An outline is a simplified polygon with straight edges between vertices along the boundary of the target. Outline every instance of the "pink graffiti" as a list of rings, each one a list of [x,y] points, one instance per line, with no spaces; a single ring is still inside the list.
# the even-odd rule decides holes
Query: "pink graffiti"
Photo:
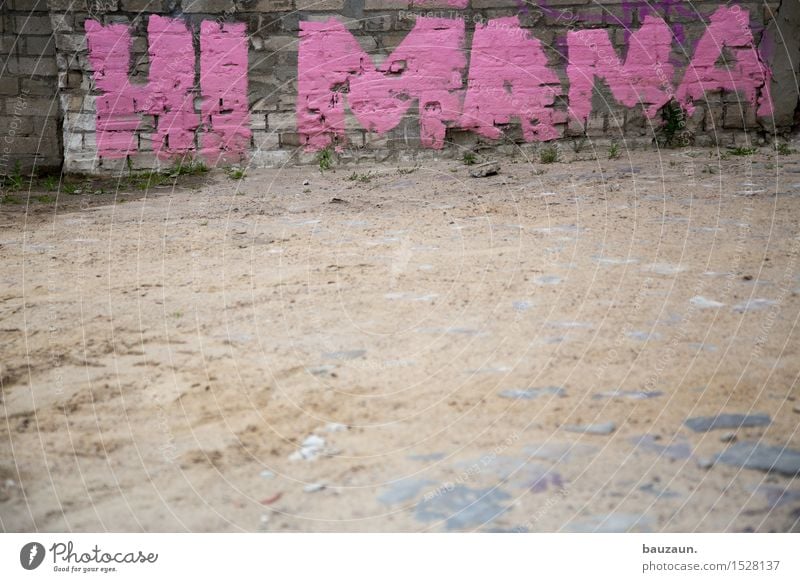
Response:
[[[333,19],[323,22],[301,22],[298,62],[298,90],[297,117],[298,129],[308,150],[322,149],[345,136],[345,97],[357,120],[369,131],[384,133],[397,126],[415,99],[419,103],[421,143],[426,147],[443,148],[447,120],[455,121],[460,113],[460,98],[455,91],[462,88],[466,59],[463,51],[464,39],[464,21],[460,19],[418,18],[412,30],[390,56],[376,69],[370,57],[341,23]]]
[[[518,17],[509,17],[489,21],[486,25],[477,25],[473,40],[467,92],[459,125],[463,128],[472,129],[489,138],[496,139],[503,134],[497,124],[508,124],[512,117],[518,117],[522,126],[525,141],[556,139],[560,135],[553,124],[565,121],[566,116],[552,108],[556,97],[562,94],[561,84],[557,75],[547,67],[547,58],[538,39],[529,37],[528,31],[521,29]]]
[[[672,34],[665,22],[659,17],[647,16],[641,28],[630,36],[625,62],[621,62],[610,40],[607,29],[588,29],[569,32],[567,39],[569,54],[567,73],[569,80],[569,102],[571,114],[584,124],[591,113],[591,101],[596,77],[604,79],[618,102],[629,108],[641,103],[648,117],[653,118],[662,106],[669,101],[672,90],[673,67],[669,62]]]
[[[109,158],[123,158],[139,150],[138,133],[142,126],[142,115],[152,115],[155,124],[152,148],[160,158],[196,151],[195,134],[201,133],[202,153],[214,157],[224,152],[244,152],[249,144],[249,130],[247,126],[246,49],[243,25],[215,25],[201,27],[201,94],[203,98],[202,117],[195,112],[195,58],[191,33],[183,22],[175,19],[151,15],[148,22],[148,34],[150,67],[148,82],[144,85],[132,84],[128,75],[131,58],[132,40],[127,26],[122,24],[104,25],[89,19],[85,24],[90,61],[96,86],[104,93],[97,99],[97,142],[99,155]]]
[[[454,8],[467,8],[469,4],[469,0],[410,0],[409,5],[410,8],[421,7],[430,7],[435,8],[444,5]]]
[[[740,92],[756,109],[757,116],[768,116],[772,114],[772,101],[770,91],[771,73],[761,60],[749,24],[749,11],[734,5],[732,8],[721,7],[711,16],[710,23],[697,45],[694,55],[677,93],[677,99],[690,115],[695,109],[694,101],[702,98],[709,92],[724,90]],[[716,65],[725,48],[729,50],[734,62],[727,62],[728,69]]]
[[[218,157],[217,161],[239,161],[241,153],[246,151],[250,144],[251,132],[249,124],[247,89],[247,52],[246,25],[242,23],[222,23],[206,21],[201,24],[200,51],[200,63],[201,119],[207,130],[201,136],[201,152],[207,158]]]

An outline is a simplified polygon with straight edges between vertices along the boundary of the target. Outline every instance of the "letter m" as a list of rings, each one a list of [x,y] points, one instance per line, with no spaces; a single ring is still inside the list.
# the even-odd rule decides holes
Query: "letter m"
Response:
[[[323,22],[301,22],[298,58],[298,81],[297,124],[301,139],[307,150],[314,151],[342,143],[345,137],[345,98],[358,122],[368,130],[382,134],[397,126],[414,101],[419,102],[420,141],[425,147],[443,148],[446,127],[445,122],[458,120],[460,112],[460,94],[466,62],[463,50],[464,40],[464,23],[462,19],[419,18],[411,31],[389,57],[376,67],[370,57],[343,25],[334,19]]]

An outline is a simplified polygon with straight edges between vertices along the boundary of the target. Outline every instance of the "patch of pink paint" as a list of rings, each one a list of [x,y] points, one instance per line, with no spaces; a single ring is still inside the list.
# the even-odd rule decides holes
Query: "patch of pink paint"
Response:
[[[194,149],[194,134],[199,124],[199,118],[194,111],[193,100],[194,72],[194,54],[191,34],[182,21],[151,15],[148,24],[150,71],[148,84],[142,86],[132,84],[128,76],[132,40],[126,25],[116,24],[105,26],[91,19],[85,22],[90,61],[96,85],[104,93],[96,101],[98,154],[110,158],[125,157],[138,149],[136,131],[140,127],[142,114],[155,116],[157,125],[153,148],[162,157],[177,153],[184,153]]]
[[[623,64],[609,40],[608,31],[603,29],[588,29],[569,32],[567,36],[568,52],[569,103],[571,115],[584,125],[592,109],[591,101],[596,77],[604,79],[616,100],[628,108],[641,104],[649,118],[653,118],[664,104],[668,102],[673,92],[672,83],[674,68],[669,62],[672,38],[671,30],[659,16],[646,16],[640,29],[629,37],[627,55]]]
[[[756,113],[760,117],[772,115],[772,102],[770,90],[771,73],[761,60],[749,24],[749,11],[734,4],[733,8],[721,7],[710,17],[710,23],[697,45],[692,59],[677,93],[677,98],[679,102],[690,115],[695,110],[694,101],[703,98],[707,92],[723,90],[740,92],[756,109]],[[728,63],[728,69],[716,66],[723,52],[727,48],[735,63]]]
[[[524,139],[544,141],[558,138],[559,134],[554,124],[566,121],[566,114],[552,109],[556,98],[563,93],[559,78],[547,65],[547,59],[540,41],[529,36],[528,32],[522,29],[517,16],[492,20],[485,25],[477,24],[474,35],[467,91],[459,126],[468,129],[472,129],[489,138],[496,139],[502,135],[502,130],[495,125],[510,123],[512,117],[518,117],[521,122]]]
[[[411,0],[409,4],[410,8],[419,7],[428,7],[433,8],[438,7],[467,8],[469,4],[469,0]]]
[[[201,136],[201,153],[215,162],[222,160],[227,162],[241,161],[250,144],[251,132],[249,125],[247,86],[248,49],[244,23],[221,23],[205,20],[201,25],[200,46],[200,86],[202,99],[201,116],[205,129]]]
[[[96,99],[96,135],[98,150],[104,157],[115,158],[125,157],[129,151],[137,149],[137,137],[134,132],[140,126],[140,116],[135,114],[135,101],[143,99],[145,92],[143,88],[132,86],[128,79],[128,71],[130,64],[131,39],[127,26],[118,24],[112,24],[105,27],[93,20],[86,20],[85,27],[87,36],[88,54],[96,87],[104,93]]]
[[[440,148],[444,145],[446,122],[456,120],[460,112],[460,98],[458,92],[462,87],[466,59],[463,51],[464,37],[464,23],[462,19],[418,18],[412,30],[391,55],[376,69],[370,57],[341,23],[333,19],[323,22],[301,22],[298,62],[298,82],[297,125],[306,148],[311,151],[319,150],[342,138],[345,133],[345,94],[355,118],[369,131],[384,133],[397,126],[415,99],[419,102],[421,144],[427,147]]]

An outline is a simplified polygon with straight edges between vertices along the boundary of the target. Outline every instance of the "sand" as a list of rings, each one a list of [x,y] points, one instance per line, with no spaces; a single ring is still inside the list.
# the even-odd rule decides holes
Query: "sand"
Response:
[[[252,170],[239,182],[218,171],[186,186],[59,196],[57,202],[0,205],[2,396],[0,432],[0,529],[13,531],[799,531],[800,489],[790,475],[714,463],[715,455],[742,441],[800,448],[798,317],[800,313],[800,155],[776,156],[765,149],[756,156],[720,158],[711,150],[631,152],[616,160],[580,155],[549,165],[502,159],[501,174],[476,180],[458,160],[394,166]],[[695,433],[683,421],[720,413],[767,414],[769,425]]]

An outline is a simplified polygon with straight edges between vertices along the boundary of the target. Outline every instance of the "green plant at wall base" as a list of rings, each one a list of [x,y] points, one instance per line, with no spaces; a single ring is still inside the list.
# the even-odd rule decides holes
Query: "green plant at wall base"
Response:
[[[728,153],[734,156],[749,156],[753,155],[759,151],[756,147],[740,146],[730,149]]]
[[[47,191],[52,192],[56,191],[58,188],[58,178],[52,175],[48,176],[42,180],[42,185]]]
[[[782,142],[776,145],[776,150],[779,155],[790,155],[796,152],[792,149],[788,143]]]
[[[469,151],[465,151],[463,155],[462,160],[465,165],[474,165],[476,162],[476,157],[474,153]]]
[[[549,164],[554,163],[558,161],[558,151],[556,147],[552,146],[549,146],[542,149],[539,155],[540,163],[545,164]]]
[[[354,171],[347,179],[351,181],[356,181],[362,183],[369,183],[374,176],[372,172],[368,172],[363,174],[359,174]]]
[[[208,172],[208,167],[201,161],[190,158],[182,158],[184,159],[177,160],[171,169],[169,173],[173,176],[198,175]]]
[[[611,161],[620,157],[620,149],[618,144],[614,142],[615,143],[612,143],[609,149],[608,157]]]
[[[72,183],[68,183],[64,182],[61,189],[65,194],[72,195],[80,193],[77,185]]]
[[[327,147],[317,153],[317,161],[320,171],[329,170],[333,165],[333,157],[332,152],[330,148]]]
[[[6,189],[10,191],[18,191],[22,189],[23,184],[24,180],[21,169],[21,164],[19,160],[15,162],[15,163],[13,172],[6,177]]]
[[[0,198],[0,203],[3,204],[11,204],[16,205],[21,204],[21,200],[16,196],[8,194]]]
[[[235,166],[226,169],[226,173],[229,178],[233,180],[242,180],[246,175],[245,169]]]
[[[688,145],[688,138],[684,130],[686,125],[686,114],[682,107],[675,101],[671,99],[661,110],[662,124],[658,131],[658,140],[659,144],[665,147],[679,147]]]

